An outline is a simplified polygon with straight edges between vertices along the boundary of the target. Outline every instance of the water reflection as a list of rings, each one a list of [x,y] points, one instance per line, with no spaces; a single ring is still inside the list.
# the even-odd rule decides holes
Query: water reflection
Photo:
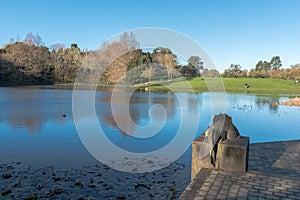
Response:
[[[68,119],[72,119],[71,104],[71,91],[59,90],[48,90],[21,88],[0,88],[0,106],[1,110],[0,117],[0,121],[8,123],[12,127],[16,129],[26,129],[27,132],[31,134],[36,133],[40,133],[45,124],[50,121],[58,125],[63,125],[68,117]],[[66,117],[62,117],[63,113]]]
[[[32,162],[69,163],[69,165],[78,164],[77,157],[84,158],[85,163],[92,161],[90,156],[82,144],[76,131],[72,115],[72,90],[59,88],[19,87],[21,88],[0,88],[0,150],[1,154],[0,160],[20,160]],[[178,93],[184,98],[181,106],[173,93],[136,92],[130,97],[129,108],[131,117],[134,123],[130,122],[127,117],[122,117],[122,110],[118,110],[117,114],[122,119],[120,123],[126,127],[127,132],[120,129],[112,114],[111,105],[111,92],[105,90],[96,92],[95,99],[95,109],[100,124],[110,140],[121,148],[134,152],[148,152],[161,148],[170,142],[176,134],[181,120],[181,112],[187,113],[188,119],[195,119],[195,110],[200,109],[200,120],[197,135],[203,133],[211,122],[211,93],[199,93],[196,100],[188,93]],[[300,126],[298,122],[300,115],[300,108],[283,106],[276,103],[289,98],[289,96],[274,96],[246,94],[226,93],[226,111],[231,117],[242,135],[250,136],[250,143],[300,139]],[[165,125],[159,133],[148,140],[131,137],[139,132],[140,128],[135,125],[146,126],[151,123],[149,113],[149,108],[157,103],[164,107],[167,118]],[[161,112],[153,112],[154,121],[160,121],[163,115]],[[90,116],[81,115],[79,120],[90,121]],[[82,90],[83,98],[88,91]],[[122,103],[124,99],[120,98],[118,103]]]
[[[127,118],[125,114],[125,111],[122,106],[116,109],[114,114],[120,119],[119,122],[120,124],[118,125],[113,116],[111,108],[111,93],[107,92],[97,93],[96,98],[96,109],[97,115],[99,120],[107,125],[111,126],[120,130],[120,133],[124,136],[128,135],[127,134],[132,135],[134,134],[136,128],[136,124],[141,126],[145,126],[149,125],[150,121],[149,111],[152,106],[158,104],[163,106],[165,110],[166,114],[169,119],[173,118],[175,114],[175,109],[178,104],[174,94],[170,93],[162,94],[158,94],[147,92],[136,91],[130,98],[129,105],[129,110],[131,119]],[[118,97],[118,101],[115,103],[122,104],[126,104],[127,94],[122,92]],[[157,111],[152,113],[154,119],[159,119],[163,116],[163,112]],[[119,128],[119,125],[126,127],[127,133],[123,130]],[[194,105],[198,105],[194,101]],[[116,107],[119,105],[113,105]]]
[[[46,123],[51,122],[58,126],[63,126],[68,121],[72,121],[72,91],[70,87],[65,87],[56,89],[43,86],[42,89],[37,87],[0,88],[1,95],[0,100],[1,113],[0,114],[0,121],[8,124],[15,129],[26,129],[26,132],[32,134],[41,132]],[[129,122],[128,118],[123,118],[122,125],[127,125],[133,134],[135,129],[135,124],[147,125],[149,122],[149,116],[148,112],[151,107],[156,104],[159,104],[164,106],[166,113],[169,118],[171,118],[175,115],[176,99],[172,93],[158,94],[147,92],[147,93],[136,91],[130,99],[129,107],[132,120],[136,123],[133,124]],[[119,128],[112,115],[111,108],[111,92],[105,92],[96,92],[96,110],[99,120],[109,126]],[[155,118],[160,118],[161,113],[157,112],[153,112]],[[119,110],[118,114],[122,116],[123,114],[122,110]],[[87,119],[90,116],[80,116]],[[119,99],[121,103],[125,100]],[[122,131],[120,130],[122,134],[127,135]],[[190,106],[195,106],[196,102],[195,103]],[[109,87],[105,87],[106,91]]]
[[[263,109],[266,105],[267,107],[268,105],[270,112],[274,112],[275,114],[277,113],[280,101],[280,97],[276,96],[266,97],[262,96],[258,96],[255,101],[256,104],[259,109]]]
[[[72,92],[71,88],[52,88],[41,87],[0,88],[0,120],[1,124],[0,128],[8,125],[14,133],[20,131],[32,134],[43,134],[44,130],[48,123],[52,124],[50,128],[57,128],[66,126],[69,122],[73,124],[72,109]],[[209,93],[201,93],[197,94],[198,100],[192,99],[188,93],[180,93],[184,96],[185,102],[180,108],[178,101],[173,93],[158,93],[137,91],[131,96],[129,105],[130,115],[134,123],[130,122],[128,118],[122,117],[123,113],[122,109],[116,111],[120,117],[122,126],[126,127],[127,133],[120,129],[112,114],[111,105],[111,92],[109,92],[109,87],[105,87],[103,91],[97,91],[95,97],[97,118],[109,134],[120,134],[121,137],[133,135],[137,130],[136,124],[147,126],[150,122],[149,110],[154,104],[159,104],[163,106],[168,117],[165,128],[166,132],[171,131],[175,131],[180,119],[180,111],[188,112],[192,118],[194,112],[198,107],[200,110],[201,120],[199,126],[199,134],[206,129],[210,122],[211,96]],[[278,103],[288,98],[290,96],[275,96],[227,93],[226,95],[227,113],[233,116],[233,119],[238,121],[240,127],[248,132],[253,129],[257,132],[269,132],[263,124],[279,128],[274,132],[278,132],[288,125],[296,130],[299,128],[293,122],[295,118],[299,117],[299,109],[294,107],[288,107],[282,106]],[[159,121],[164,113],[158,112],[154,112],[153,118]],[[90,116],[79,116],[83,119],[88,119]],[[279,123],[284,121],[287,121],[283,126]],[[124,103],[121,97],[119,101]],[[251,127],[255,124],[256,129]],[[86,93],[92,91],[82,91]],[[65,113],[66,117],[61,116]],[[256,125],[262,124],[260,127]]]
[[[246,113],[251,112],[256,112],[260,111],[267,110],[271,113],[269,114],[274,114],[276,115],[280,106],[280,102],[285,98],[279,96],[275,96],[273,95],[269,96],[263,95],[265,96],[259,95],[247,94],[243,95],[231,94],[227,94],[227,103],[230,103],[229,104],[228,108],[234,110],[238,110],[246,112]]]

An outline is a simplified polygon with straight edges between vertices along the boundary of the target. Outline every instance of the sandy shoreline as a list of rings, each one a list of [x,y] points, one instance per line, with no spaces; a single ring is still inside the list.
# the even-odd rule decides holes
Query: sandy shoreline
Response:
[[[34,168],[28,165],[18,162],[13,162],[8,164],[0,163],[0,199],[91,199],[177,199],[189,183],[189,179],[190,167],[183,163],[176,162],[165,168],[154,172],[137,174],[120,172],[103,165],[96,165],[86,166],[79,168],[64,169],[53,166]]]

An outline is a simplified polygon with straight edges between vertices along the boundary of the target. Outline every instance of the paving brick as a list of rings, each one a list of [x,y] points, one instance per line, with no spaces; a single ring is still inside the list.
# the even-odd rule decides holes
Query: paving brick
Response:
[[[246,193],[238,193],[237,198],[238,199],[243,198],[247,198],[248,194]]]
[[[206,197],[204,196],[195,196],[193,200],[206,200]]]
[[[222,187],[220,188],[228,190],[230,187],[230,185],[222,185]]]
[[[223,184],[223,182],[219,182],[217,181],[213,183],[212,187],[221,187]]]
[[[280,178],[276,177],[270,177],[271,180],[276,181],[280,181]]]
[[[277,197],[276,197],[272,195],[266,195],[266,199],[269,199],[276,200],[281,198]]]
[[[263,191],[259,191],[262,193],[268,195],[273,195],[273,192],[264,190],[261,190]]]
[[[229,193],[237,194],[238,193],[238,189],[231,189],[230,188]]]
[[[240,185],[238,184],[233,184],[232,186],[231,184],[231,189],[239,189],[240,187]]]
[[[295,200],[299,200],[300,198],[299,196],[291,195],[290,195],[287,197],[291,198]]]
[[[196,195],[201,196],[206,196],[207,195],[207,191],[200,191],[196,193],[198,194]]]
[[[205,182],[204,181],[203,186],[212,187],[210,186],[214,183],[209,182]]]
[[[211,190],[209,191],[208,191],[207,195],[214,196],[216,196],[218,193],[218,191]]]
[[[250,144],[249,157],[249,172],[243,173],[238,173],[213,170],[208,175],[197,193],[194,199],[274,199],[300,199],[300,153],[300,141],[289,141],[285,142],[270,143],[256,144]],[[186,190],[187,193],[192,191]]]
[[[293,188],[295,186],[288,184],[284,186],[287,188]]]
[[[199,189],[202,191],[206,191],[210,190],[211,187],[205,186],[203,186]]]
[[[248,182],[248,185],[252,186],[256,186],[257,184],[254,182]]]
[[[248,199],[251,200],[257,200],[259,198],[255,196],[248,196]]]
[[[295,192],[291,192],[287,190],[284,190],[280,192],[287,195],[293,195],[294,193]]]
[[[270,180],[265,184],[272,186],[280,186],[280,184],[275,181]]]
[[[267,191],[274,192],[272,193],[276,192],[280,192],[280,190],[272,188],[268,188]]]
[[[267,186],[256,185],[255,184],[253,188],[260,191],[266,191],[267,190]]]
[[[222,189],[219,191],[219,195],[220,194],[224,195],[228,193],[228,190]]]
[[[274,193],[274,196],[281,198],[286,198],[287,196],[287,194],[281,193]]]
[[[219,200],[226,199],[226,195],[218,194],[216,198],[217,199]]]
[[[299,187],[298,189],[294,188],[287,188],[287,191],[294,192],[292,193],[297,193],[299,191]]]
[[[248,191],[250,193],[257,193],[258,191],[257,190],[253,188],[249,188]]]
[[[282,186],[274,186],[274,189],[284,190],[288,189],[286,187]]]
[[[216,197],[216,195],[212,195],[208,194],[206,197],[206,200],[214,200]]]
[[[223,185],[232,185],[233,182],[230,180],[225,180],[223,183]]]

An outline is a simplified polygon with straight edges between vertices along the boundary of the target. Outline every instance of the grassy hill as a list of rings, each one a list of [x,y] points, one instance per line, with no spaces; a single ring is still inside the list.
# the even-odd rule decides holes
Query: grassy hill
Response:
[[[192,91],[192,89],[197,92],[206,91],[210,90],[211,91],[224,91],[223,86],[227,92],[242,92],[246,91],[253,92],[260,92],[283,93],[300,93],[300,84],[297,86],[293,80],[269,79],[267,78],[225,78],[221,79],[211,78],[205,78],[204,80],[201,78],[196,78],[188,80],[192,88],[187,87],[186,82],[182,79],[178,78],[171,81],[154,81],[150,83],[152,84],[146,85],[136,85],[136,87],[148,88],[152,91],[160,91],[167,90],[167,88],[171,89],[174,91]],[[245,88],[245,83],[249,84],[249,88]]]

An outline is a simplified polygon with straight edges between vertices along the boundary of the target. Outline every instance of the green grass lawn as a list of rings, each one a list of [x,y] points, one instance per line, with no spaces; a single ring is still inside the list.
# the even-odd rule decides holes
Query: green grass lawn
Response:
[[[247,84],[251,86],[247,89],[250,91],[272,91],[277,92],[275,91],[282,92],[299,92],[300,90],[300,85],[296,85],[294,81],[292,80],[273,79],[267,78],[226,78],[224,79],[223,79],[226,90],[245,90],[245,86],[244,88],[245,83],[249,83]]]
[[[152,91],[168,90],[166,89],[169,88],[174,91],[194,91],[198,92],[205,91],[213,91],[224,91],[223,86],[225,87],[225,91],[230,92],[242,92],[246,91],[259,92],[286,93],[300,93],[300,84],[295,86],[295,82],[292,80],[270,79],[268,78],[225,78],[221,79],[211,78],[205,78],[203,81],[202,78],[196,78],[188,80],[192,88],[192,89],[188,88],[185,81],[181,78],[178,78],[171,81],[154,81],[149,85],[135,85],[138,87],[146,87]],[[250,87],[246,89],[245,86],[246,82]]]

